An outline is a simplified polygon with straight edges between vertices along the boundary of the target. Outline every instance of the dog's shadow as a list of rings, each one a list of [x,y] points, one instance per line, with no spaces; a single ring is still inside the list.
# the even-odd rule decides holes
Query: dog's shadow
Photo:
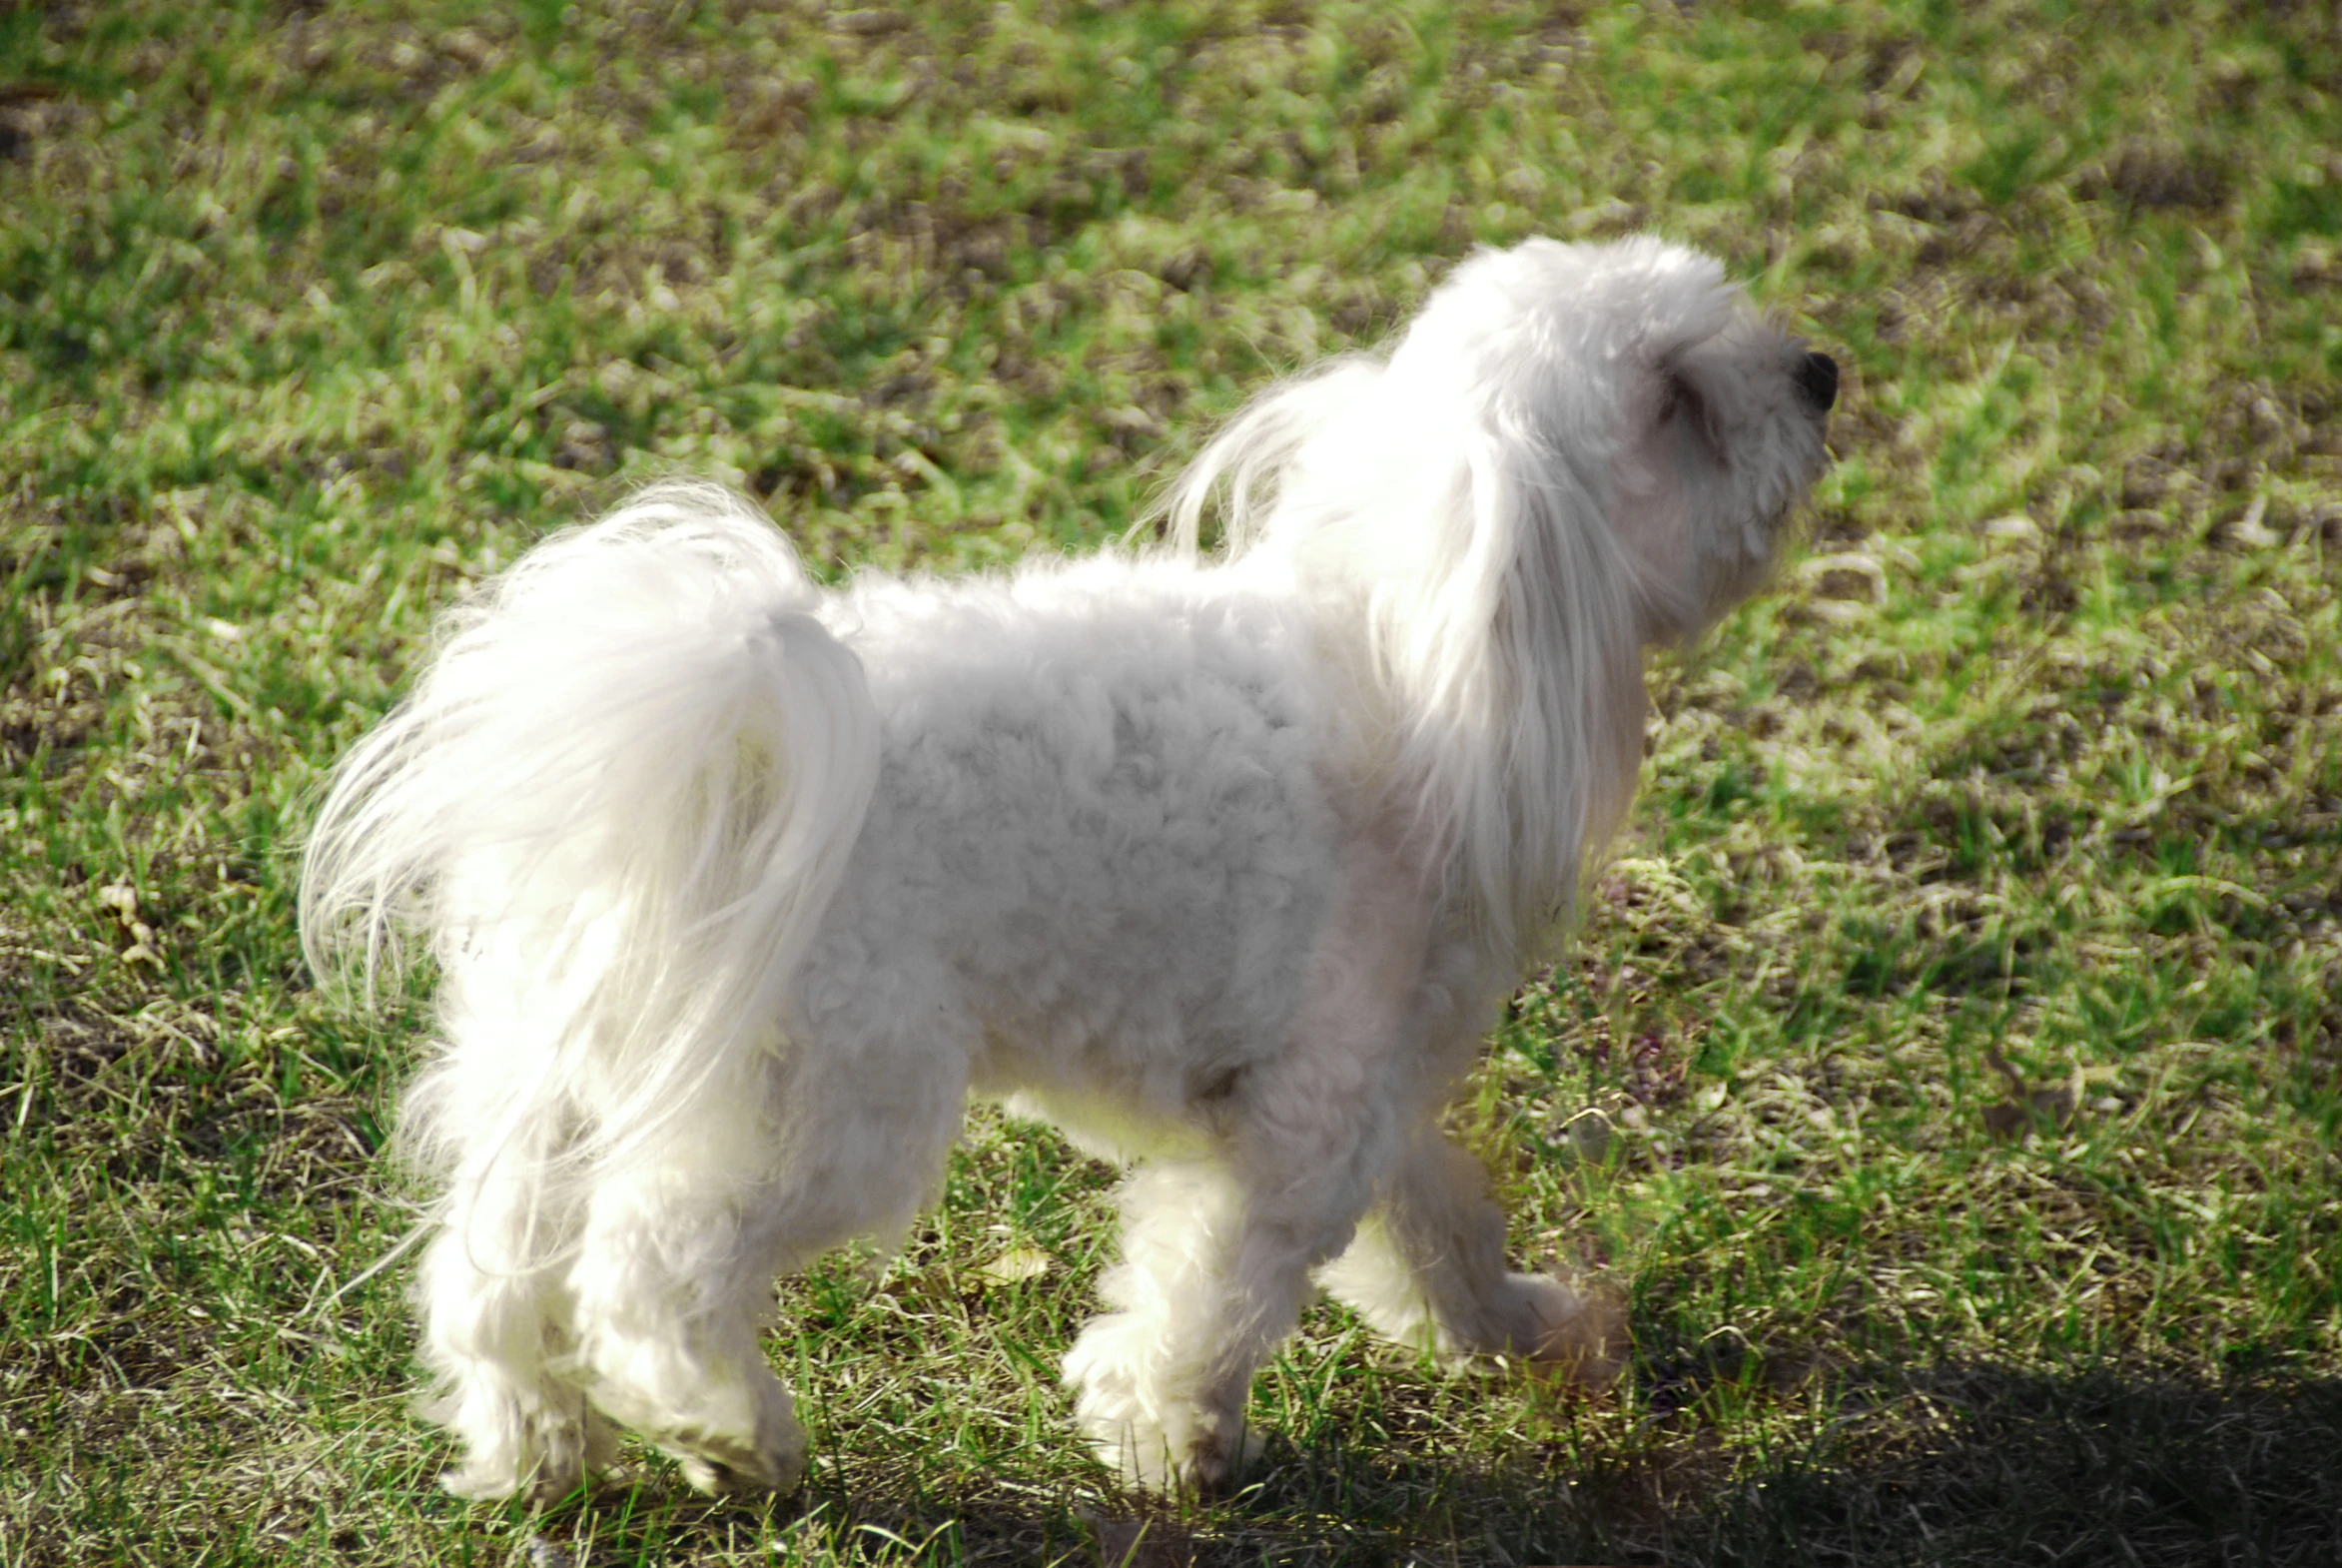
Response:
[[[723,1560],[751,1546],[780,1561],[1100,1565],[1104,1568],[1204,1568],[1242,1563],[1732,1564],[1737,1568],[1818,1564],[2339,1562],[2342,1547],[2342,1380],[2245,1374],[2214,1381],[2103,1364],[2060,1371],[1972,1362],[1833,1368],[1714,1341],[1646,1354],[1621,1398],[1556,1412],[1542,1432],[1490,1459],[1420,1442],[1405,1398],[1380,1398],[1295,1442],[1273,1435],[1250,1484],[1221,1501],[1150,1497],[1066,1477],[1007,1473],[931,1489],[915,1465],[837,1453],[797,1497],[748,1503],[686,1497],[675,1474],[650,1468],[633,1487],[575,1500],[522,1521],[532,1568],[585,1568],[598,1563]]]
[[[2050,1369],[1973,1361],[1833,1367],[1794,1353],[1767,1355],[1730,1336],[1646,1350],[1621,1396],[1554,1419],[1542,1439],[1483,1460],[1446,1460],[1406,1445],[1335,1442],[1271,1453],[1272,1472],[1249,1499],[1248,1531],[1282,1524],[1299,1560],[1480,1562],[1806,1568],[1814,1564],[2158,1564],[2342,1562],[2342,1380],[2258,1370],[2211,1378],[2104,1362]],[[1247,1549],[1196,1552],[1195,1563],[1259,1561],[1257,1535]]]

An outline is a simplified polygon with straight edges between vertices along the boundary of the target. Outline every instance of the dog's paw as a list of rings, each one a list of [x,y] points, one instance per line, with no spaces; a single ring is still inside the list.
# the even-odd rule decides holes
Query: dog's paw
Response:
[[[513,1473],[506,1467],[484,1467],[476,1463],[469,1463],[443,1470],[437,1478],[440,1488],[454,1497],[467,1501],[494,1501],[512,1496],[526,1485],[534,1492],[538,1487],[540,1474],[526,1477]]]
[[[1136,1313],[1102,1315],[1086,1327],[1062,1363],[1066,1380],[1076,1393],[1076,1416],[1098,1456],[1124,1483],[1149,1490],[1209,1496],[1230,1490],[1258,1454],[1262,1445],[1231,1409],[1195,1389],[1196,1371],[1164,1356],[1162,1326]]]
[[[1099,1422],[1085,1420],[1096,1456],[1127,1486],[1154,1492],[1204,1499],[1224,1496],[1238,1488],[1257,1463],[1266,1445],[1262,1435],[1240,1421],[1219,1422],[1181,1421],[1182,1436],[1155,1424],[1129,1423],[1108,1432]]]
[[[500,1418],[467,1444],[466,1462],[439,1475],[439,1485],[451,1495],[468,1500],[497,1500],[520,1494],[539,1507],[559,1503],[616,1463],[616,1435],[607,1418],[585,1406],[581,1396],[554,1400],[524,1414],[509,1405],[498,1410]]]
[[[582,1468],[574,1464],[555,1465],[549,1463],[540,1467],[527,1483],[524,1492],[529,1503],[540,1509],[554,1507],[585,1488],[591,1478]]]
[[[1592,1391],[1609,1387],[1620,1373],[1631,1344],[1624,1296],[1605,1279],[1567,1280],[1543,1274],[1513,1276],[1530,1292],[1538,1323],[1537,1340],[1528,1357],[1535,1374],[1546,1381],[1567,1382]]]
[[[589,1484],[607,1478],[608,1471],[587,1469],[572,1456],[549,1455],[525,1473],[516,1474],[506,1467],[470,1463],[443,1471],[438,1478],[439,1486],[450,1495],[468,1501],[495,1501],[522,1495],[532,1507],[548,1508],[564,1502]]]
[[[1171,1467],[1168,1489],[1201,1498],[1223,1497],[1237,1489],[1256,1466],[1266,1445],[1262,1434],[1239,1420],[1205,1426],[1190,1437],[1185,1455]]]
[[[677,1459],[687,1482],[702,1493],[718,1496],[791,1491],[802,1481],[807,1465],[807,1439],[803,1428],[792,1417],[783,1425],[764,1421],[752,1442],[730,1434],[695,1431],[671,1431],[658,1438],[661,1449]]]

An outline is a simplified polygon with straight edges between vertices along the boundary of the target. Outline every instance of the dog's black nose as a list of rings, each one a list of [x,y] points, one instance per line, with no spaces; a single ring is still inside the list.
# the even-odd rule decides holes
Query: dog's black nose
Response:
[[[1828,355],[1817,353],[1807,353],[1794,376],[1798,388],[1817,412],[1826,411],[1833,406],[1839,380],[1838,367]]]

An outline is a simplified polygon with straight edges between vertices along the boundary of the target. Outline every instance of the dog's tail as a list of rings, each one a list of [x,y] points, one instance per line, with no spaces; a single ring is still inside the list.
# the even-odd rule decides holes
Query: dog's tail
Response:
[[[340,765],[307,850],[301,891],[304,947],[319,973],[396,971],[412,938],[437,959],[448,1054],[424,1088],[430,1108],[404,1131],[426,1143],[500,1123],[509,1132],[566,1106],[588,1156],[612,1157],[655,1134],[780,1035],[792,977],[842,876],[878,777],[878,724],[859,659],[812,615],[818,596],[782,535],[748,503],[715,485],[654,486],[603,521],[550,538],[442,623],[437,657],[404,703]]]

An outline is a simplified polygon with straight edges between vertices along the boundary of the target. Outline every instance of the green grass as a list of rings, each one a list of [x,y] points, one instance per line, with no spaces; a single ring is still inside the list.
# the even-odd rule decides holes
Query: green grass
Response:
[[[328,11],[126,3],[0,9],[0,1563],[1120,1561],[1220,1563],[2328,1563],[2342,1559],[2342,31],[2321,5],[1849,3],[1668,6],[947,3],[893,10],[404,2]],[[1638,1353],[1622,1389],[1597,1402],[1416,1363],[1325,1306],[1257,1384],[1255,1420],[1280,1435],[1256,1488],[1220,1506],[1153,1506],[1117,1492],[1075,1444],[1052,1367],[1093,1299],[1112,1176],[1035,1128],[981,1118],[933,1220],[879,1284],[847,1261],[786,1286],[775,1356],[801,1390],[820,1458],[808,1492],[768,1507],[702,1502],[653,1457],[636,1485],[541,1515],[438,1496],[443,1441],[411,1418],[403,1263],[357,1283],[404,1229],[411,1196],[378,1155],[420,1011],[368,1019],[311,992],[292,938],[293,858],[322,770],[394,699],[436,610],[540,536],[660,472],[710,473],[757,492],[823,571],[916,563],[961,570],[1113,536],[1243,394],[1315,355],[1379,340],[1472,244],[1650,228],[1707,247],[1846,368],[1832,471],[1778,589],[1658,671],[1646,790],[1569,961],[1522,992],[1458,1116],[1516,1206],[1518,1254],[1602,1265],[1631,1294]]]

